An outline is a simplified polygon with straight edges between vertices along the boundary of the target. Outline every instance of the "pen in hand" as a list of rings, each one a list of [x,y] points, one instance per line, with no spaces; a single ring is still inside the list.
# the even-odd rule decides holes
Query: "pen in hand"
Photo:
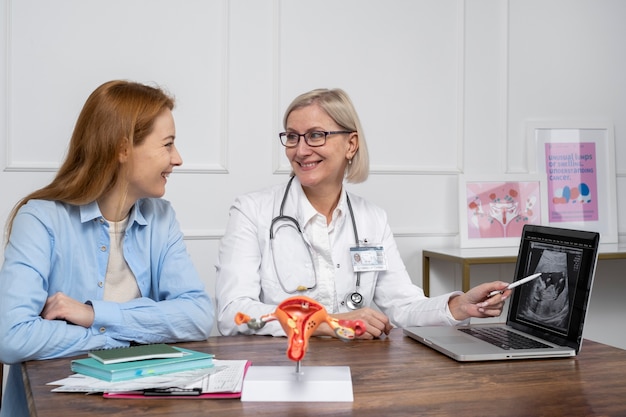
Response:
[[[534,274],[526,277],[512,283],[508,285],[506,289],[512,289],[518,286],[537,278],[538,277],[542,275],[542,273],[536,273]],[[501,294],[505,291],[503,290],[495,290],[488,294],[488,297],[491,297],[497,294]]]

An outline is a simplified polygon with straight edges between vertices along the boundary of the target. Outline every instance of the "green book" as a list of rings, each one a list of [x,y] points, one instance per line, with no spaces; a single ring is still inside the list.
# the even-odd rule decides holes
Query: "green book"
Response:
[[[149,359],[179,357],[184,356],[182,352],[167,344],[149,344],[145,345],[141,345],[119,348],[106,349],[89,351],[87,355],[105,364],[109,364]]]
[[[104,364],[93,358],[76,359],[71,361],[71,370],[78,373],[111,382],[115,382],[129,380],[148,376],[152,376],[196,369],[213,367],[213,356],[215,355],[181,348],[173,347],[184,354],[180,357],[153,359],[108,364]]]

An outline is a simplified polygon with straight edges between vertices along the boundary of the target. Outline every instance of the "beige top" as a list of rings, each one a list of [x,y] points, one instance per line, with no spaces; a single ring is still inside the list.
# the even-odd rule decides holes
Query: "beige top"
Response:
[[[104,301],[125,302],[141,296],[136,280],[123,255],[123,242],[128,221],[128,217],[118,222],[109,221],[110,248],[107,269],[105,278],[104,297]]]

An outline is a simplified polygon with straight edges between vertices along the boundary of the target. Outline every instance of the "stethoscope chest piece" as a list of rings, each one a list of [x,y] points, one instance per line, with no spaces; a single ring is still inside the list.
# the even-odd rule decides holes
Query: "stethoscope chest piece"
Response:
[[[363,305],[363,296],[358,292],[353,292],[348,294],[347,294],[344,301],[346,306],[350,309],[352,310],[356,310],[362,307]]]

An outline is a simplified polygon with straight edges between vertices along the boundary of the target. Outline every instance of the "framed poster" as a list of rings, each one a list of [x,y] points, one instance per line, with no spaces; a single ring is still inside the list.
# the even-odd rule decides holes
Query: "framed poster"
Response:
[[[460,228],[460,247],[473,247],[518,246],[524,224],[541,224],[544,219],[544,203],[545,199],[542,182],[539,176],[533,175],[489,175],[475,176],[463,175],[459,176]]]
[[[556,227],[595,231],[601,234],[601,243],[618,243],[617,220],[617,205],[615,163],[615,150],[612,124],[605,122],[578,123],[530,122],[527,129],[529,170],[541,175],[546,185],[546,199],[547,216],[545,224]]]

